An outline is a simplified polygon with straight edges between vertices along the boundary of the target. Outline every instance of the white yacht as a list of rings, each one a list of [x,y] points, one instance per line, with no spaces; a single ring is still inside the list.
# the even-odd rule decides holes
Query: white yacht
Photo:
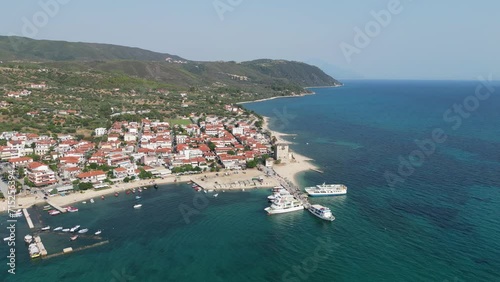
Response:
[[[83,234],[88,232],[88,229],[86,228],[84,229],[82,229],[78,231],[79,234]]]
[[[264,209],[269,215],[274,214],[286,213],[289,212],[296,211],[304,209],[304,207],[300,201],[296,199],[292,196],[281,196],[280,198],[275,200],[271,206]]]
[[[315,187],[306,187],[305,190],[309,196],[328,196],[343,195],[347,193],[347,188],[345,185],[341,184],[328,184],[322,183],[324,184],[313,186]]]
[[[335,218],[331,212],[332,211],[328,208],[321,205],[315,204],[313,205],[311,205],[308,209],[312,214],[324,220],[331,221],[335,220]]]

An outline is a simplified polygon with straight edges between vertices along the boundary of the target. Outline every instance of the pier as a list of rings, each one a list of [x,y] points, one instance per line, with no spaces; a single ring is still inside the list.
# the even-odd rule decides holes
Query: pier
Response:
[[[42,257],[46,257],[48,253],[44,246],[44,245],[41,240],[40,236],[34,236],[34,239],[35,243],[40,251],[40,253]]]
[[[302,192],[299,187],[293,184],[292,181],[283,178],[277,174],[275,172],[275,176],[279,182],[282,187],[284,188],[292,195],[298,200],[301,202],[304,207],[304,208],[308,209],[311,205],[308,201],[308,198],[305,193]]]
[[[30,229],[33,229],[34,227],[34,225],[30,216],[26,208],[25,208],[23,209],[22,210],[24,215],[26,219],[28,225]]]
[[[66,208],[63,208],[59,206],[54,204],[47,200],[47,204],[53,207],[58,210],[62,213],[66,213],[67,212]]]
[[[49,255],[44,257],[44,259],[48,259],[60,256],[66,254],[84,250],[96,247],[107,244],[109,243],[109,239],[105,241],[99,242],[91,245],[85,246],[78,248],[74,249],[70,247],[68,248],[64,248],[62,252],[57,253]]]

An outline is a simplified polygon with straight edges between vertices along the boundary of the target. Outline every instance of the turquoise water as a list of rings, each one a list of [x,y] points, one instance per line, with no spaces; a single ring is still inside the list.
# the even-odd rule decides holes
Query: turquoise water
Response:
[[[110,244],[47,260],[30,261],[21,238],[28,232],[24,219],[18,225],[17,275],[0,276],[8,281],[315,281],[500,281],[500,131],[498,125],[500,100],[497,93],[484,102],[455,130],[442,118],[445,111],[474,93],[477,82],[375,81],[348,81],[344,87],[329,89],[315,89],[317,95],[246,104],[247,108],[270,117],[272,129],[298,135],[289,137],[293,149],[314,159],[325,173],[308,172],[301,174],[299,180],[303,186],[325,182],[345,183],[349,188],[349,195],[335,198],[313,198],[313,202],[329,206],[337,218],[333,223],[323,222],[305,211],[275,216],[266,216],[263,210],[267,205],[265,198],[269,192],[265,190],[220,193],[216,199],[193,191],[188,184],[169,185],[143,191],[142,209],[136,210],[131,207],[137,202],[130,196],[108,197],[93,204],[78,204],[80,212],[52,217],[42,214],[40,226],[45,225],[70,227],[77,224],[90,228],[90,232],[103,229],[102,240],[109,240]],[[391,188],[383,175],[388,171],[397,173],[400,156],[407,158],[417,147],[414,141],[429,138],[434,128],[442,128],[449,136],[412,174]],[[45,234],[42,238],[51,252],[70,246],[92,243],[98,239],[71,242],[64,236]],[[187,222],[180,211],[187,208],[192,214]],[[1,243],[0,252],[7,255],[6,243]],[[7,236],[3,219],[0,235]],[[2,269],[7,270],[3,254]]]

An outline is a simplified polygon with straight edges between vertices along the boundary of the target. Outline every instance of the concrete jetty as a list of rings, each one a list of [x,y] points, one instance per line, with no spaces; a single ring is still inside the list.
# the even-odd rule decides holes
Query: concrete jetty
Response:
[[[24,215],[26,219],[28,225],[30,229],[33,229],[34,227],[34,225],[30,216],[26,208],[25,208],[23,209],[22,210]]]
[[[107,244],[109,243],[109,239],[105,241],[99,242],[91,245],[85,246],[78,248],[74,249],[70,247],[68,248],[64,248],[62,252],[57,253],[49,255],[44,257],[44,259],[47,259],[57,257],[62,255],[71,253],[96,247]]]
[[[47,251],[44,246],[44,245],[41,240],[40,236],[34,236],[34,239],[35,243],[40,251],[41,256],[44,257],[48,255]]]
[[[66,208],[63,208],[47,200],[47,204],[53,207],[58,210],[62,213],[66,213],[67,212]]]

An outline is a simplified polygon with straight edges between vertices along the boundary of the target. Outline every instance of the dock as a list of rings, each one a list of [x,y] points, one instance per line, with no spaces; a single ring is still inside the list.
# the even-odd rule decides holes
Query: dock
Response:
[[[44,245],[41,240],[40,236],[34,236],[34,239],[35,243],[40,251],[40,253],[42,257],[46,257],[47,255],[47,251],[44,246]]]
[[[30,216],[26,208],[25,208],[23,209],[22,210],[24,215],[26,219],[28,225],[30,229],[33,229],[34,227],[34,225]]]
[[[54,204],[47,200],[47,204],[53,207],[58,210],[62,213],[66,213],[67,212],[66,208],[63,208],[55,204]]]
[[[48,259],[60,256],[66,254],[72,253],[96,247],[107,244],[109,243],[109,239],[105,241],[99,242],[91,245],[85,246],[78,248],[74,249],[70,247],[66,248],[64,248],[62,252],[57,253],[53,254],[43,257],[44,259]]]
[[[308,200],[308,198],[305,193],[302,192],[299,187],[294,185],[290,180],[284,179],[278,175],[276,174],[277,179],[280,183],[280,185],[284,188],[292,195],[298,200],[301,202],[305,209],[308,209],[311,205]]]

